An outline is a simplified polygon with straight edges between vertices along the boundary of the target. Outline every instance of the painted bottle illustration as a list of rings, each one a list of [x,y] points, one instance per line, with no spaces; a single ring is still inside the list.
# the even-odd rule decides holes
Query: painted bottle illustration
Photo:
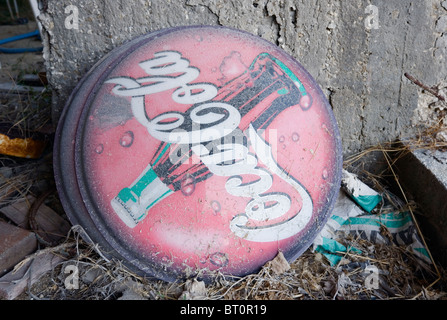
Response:
[[[266,53],[262,53],[255,58],[251,65],[240,74],[225,82],[218,90],[217,96],[213,100],[234,106],[240,113],[241,120],[238,127],[231,133],[220,139],[227,140],[245,138],[243,133],[250,125],[257,131],[266,129],[281,112],[290,107],[299,105],[304,111],[312,106],[312,99],[298,78],[281,61]],[[196,185],[214,175],[202,161],[189,161],[193,155],[192,145],[183,145],[161,142],[155,154],[145,169],[135,181],[128,187],[121,190],[111,201],[112,207],[125,224],[132,229],[147,216],[149,209],[174,192],[181,192],[186,196],[192,195]],[[183,123],[184,130],[192,123]],[[196,106],[192,106],[185,114],[192,111]]]

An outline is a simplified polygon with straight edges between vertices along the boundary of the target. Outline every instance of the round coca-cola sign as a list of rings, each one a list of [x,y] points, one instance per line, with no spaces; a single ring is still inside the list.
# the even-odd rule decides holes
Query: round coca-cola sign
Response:
[[[208,277],[215,271],[225,274],[239,276],[255,272],[281,251],[290,262],[307,249],[326,221],[338,193],[342,162],[339,133],[330,106],[315,81],[297,61],[276,46],[248,33],[222,27],[195,26],[168,29],[142,36],[114,50],[97,64],[83,79],[73,93],[60,120],[55,143],[55,176],[62,202],[73,224],[83,225],[87,234],[110,254],[124,260],[134,269],[165,280],[173,280],[193,275]]]

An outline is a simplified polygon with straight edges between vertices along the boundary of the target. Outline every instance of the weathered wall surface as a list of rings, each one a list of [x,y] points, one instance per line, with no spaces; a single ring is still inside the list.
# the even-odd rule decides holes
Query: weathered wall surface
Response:
[[[412,134],[411,119],[417,106],[418,88],[403,76],[406,71],[431,87],[447,76],[446,58],[447,32],[438,20],[447,14],[447,1],[393,0],[352,0],[348,1],[324,0],[151,0],[49,0],[47,10],[39,16],[44,28],[45,56],[50,82],[54,89],[54,119],[58,118],[65,101],[76,84],[95,62],[115,47],[137,35],[172,26],[205,24],[229,26],[250,32],[277,44],[301,62],[322,87],[332,106],[341,132],[345,156],[371,145]]]

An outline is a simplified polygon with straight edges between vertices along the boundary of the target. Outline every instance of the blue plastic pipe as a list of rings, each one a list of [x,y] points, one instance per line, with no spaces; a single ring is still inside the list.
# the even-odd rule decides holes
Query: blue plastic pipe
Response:
[[[35,36],[40,36],[40,34],[39,30],[35,30],[35,31],[28,33],[19,35],[4,39],[0,40],[0,45],[28,38]],[[4,48],[0,47],[0,52],[3,53],[14,53],[35,52],[39,52],[43,50],[43,48],[42,47],[38,48]]]

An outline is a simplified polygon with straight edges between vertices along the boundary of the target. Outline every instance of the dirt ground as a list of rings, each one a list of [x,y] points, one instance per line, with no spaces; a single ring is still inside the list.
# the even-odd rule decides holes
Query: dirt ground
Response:
[[[21,75],[25,73],[33,74],[44,70],[44,63],[42,53],[28,53],[8,54],[0,53],[0,60],[1,64],[0,75],[0,83],[14,81]],[[26,34],[34,31],[37,29],[37,25],[33,20],[27,24],[21,25],[0,25],[0,39],[6,39],[14,36]],[[42,43],[38,37],[32,37],[4,44],[0,47],[7,48],[37,48],[42,47]]]
[[[361,248],[365,255],[346,252],[341,262],[332,267],[323,255],[310,249],[280,272],[270,264],[263,267],[257,274],[235,279],[229,279],[221,275],[216,275],[216,281],[206,284],[198,280],[192,279],[174,284],[146,278],[127,269],[122,262],[111,259],[102,254],[101,249],[81,238],[79,230],[73,229],[64,240],[53,246],[40,245],[40,250],[33,255],[33,259],[47,253],[60,257],[61,261],[34,284],[28,287],[17,299],[22,300],[104,300],[125,299],[136,300],[211,299],[246,299],[283,300],[287,299],[310,300],[357,300],[394,299],[437,300],[446,298],[446,273],[442,268],[422,267],[411,253],[409,248],[395,245],[373,244],[361,239],[347,236],[344,240],[345,247]],[[16,176],[10,179],[23,177],[24,181],[16,198],[3,199],[0,206],[5,205],[7,201],[12,202],[28,193],[36,195],[54,185],[51,168],[51,159],[52,151],[49,147],[40,161],[29,161],[0,156],[0,165],[21,168]],[[35,74],[45,70],[41,53],[0,54],[1,67],[0,74],[0,83],[16,82],[22,74]],[[22,25],[0,25],[0,38],[2,39],[36,30],[35,21]],[[368,286],[368,274],[365,274],[365,263],[375,263],[381,270],[379,283],[375,286]],[[3,46],[5,47],[38,47],[42,44],[33,37]],[[56,192],[44,202],[64,218],[64,213]],[[39,95],[37,99],[39,103],[47,105],[40,109],[44,117],[49,115],[50,102],[48,96]],[[10,115],[6,110],[15,106],[13,101],[3,98],[0,116]],[[21,104],[28,114],[27,103],[35,100],[22,98]],[[67,272],[69,266],[76,266],[77,274]]]

